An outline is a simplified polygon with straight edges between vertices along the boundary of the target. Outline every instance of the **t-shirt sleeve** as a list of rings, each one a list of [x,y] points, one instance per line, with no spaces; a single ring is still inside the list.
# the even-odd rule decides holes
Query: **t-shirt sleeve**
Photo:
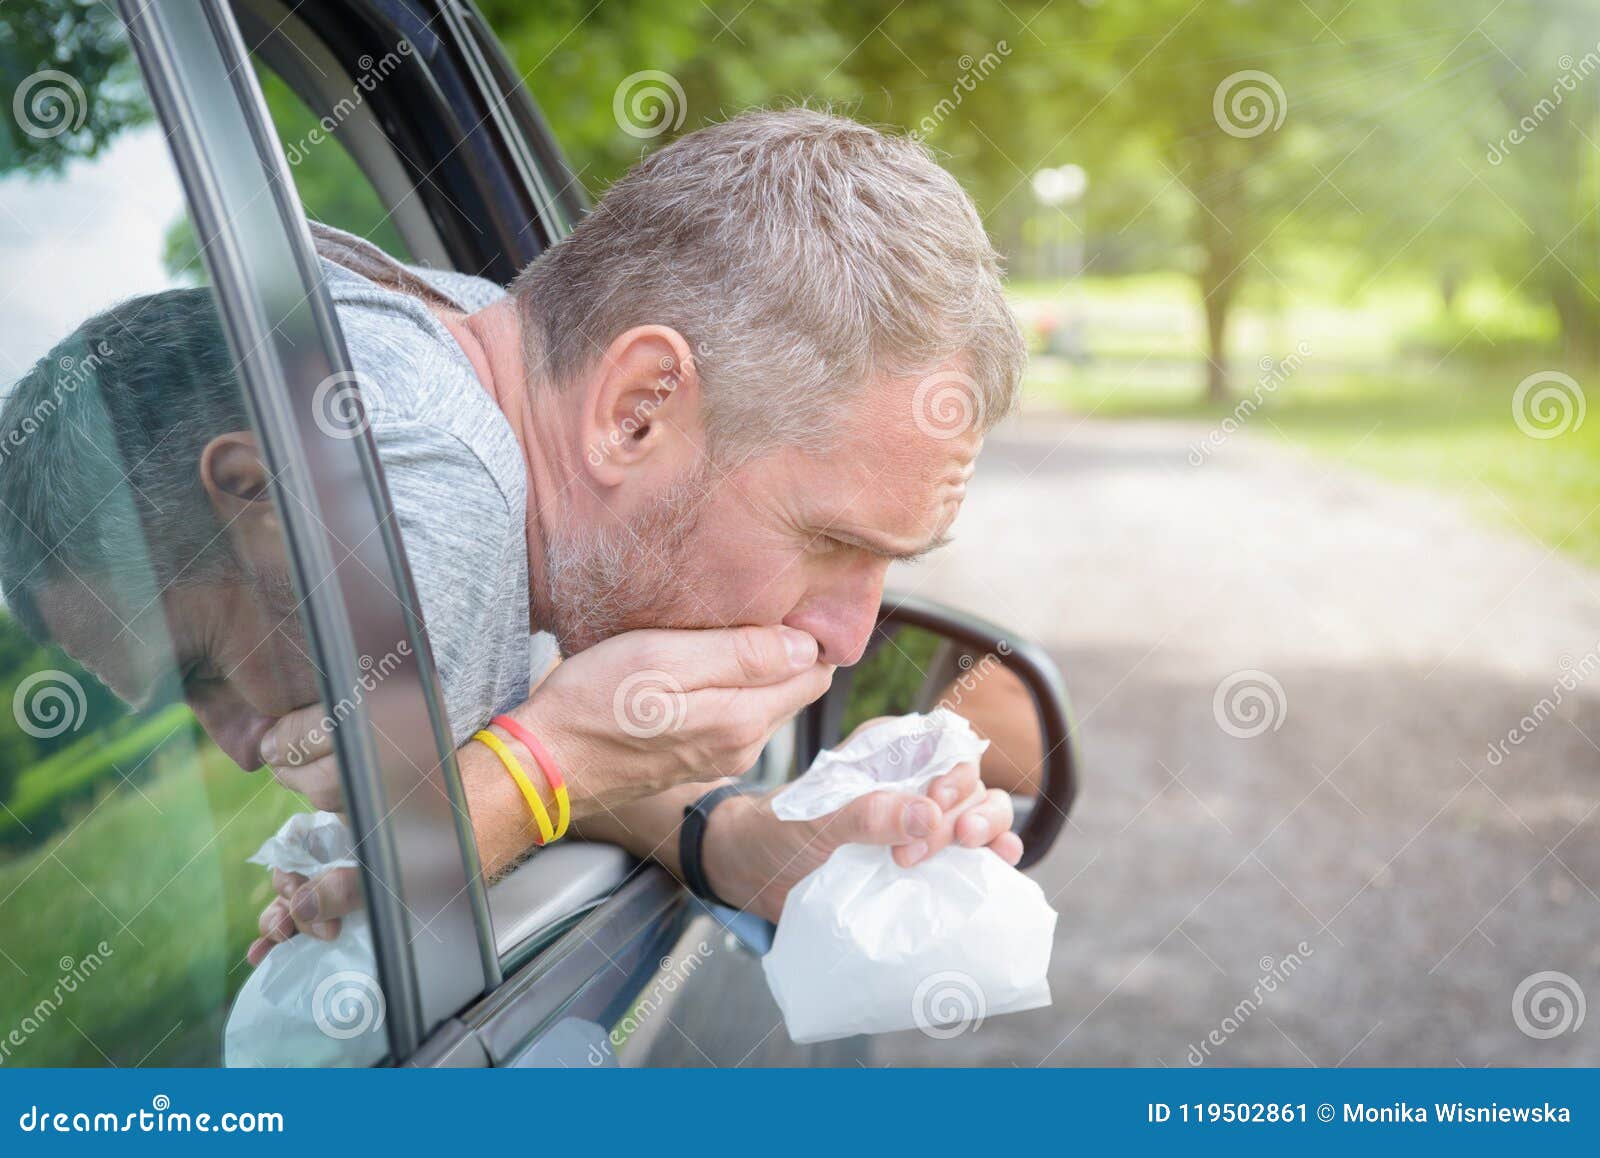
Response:
[[[376,419],[373,424],[379,457],[445,700],[452,738],[457,747],[486,723],[502,696],[493,663],[484,662],[483,642],[496,639],[502,630],[494,613],[505,605],[507,577],[519,573],[510,552],[523,549],[516,522],[524,513],[511,511],[506,496],[483,461],[457,436],[420,421]]]

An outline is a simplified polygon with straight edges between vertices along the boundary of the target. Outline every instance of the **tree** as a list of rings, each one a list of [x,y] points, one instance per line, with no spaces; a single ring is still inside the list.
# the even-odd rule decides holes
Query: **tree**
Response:
[[[31,173],[56,172],[74,158],[93,157],[124,129],[149,120],[150,113],[119,17],[112,6],[88,0],[13,0],[5,8],[0,30],[0,78],[13,115],[0,118],[0,174],[19,170]]]

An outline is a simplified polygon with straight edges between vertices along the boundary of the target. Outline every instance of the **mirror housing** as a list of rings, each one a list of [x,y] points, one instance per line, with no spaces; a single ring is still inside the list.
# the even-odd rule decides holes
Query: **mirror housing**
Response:
[[[1074,726],[1061,672],[1039,644],[1019,638],[978,617],[915,596],[886,594],[866,657],[854,667],[839,669],[829,690],[799,721],[795,760],[796,770],[808,768],[819,752],[840,742],[859,706],[858,678],[881,648],[892,647],[905,656],[894,639],[906,629],[915,629],[942,642],[945,662],[931,674],[918,665],[914,670],[923,677],[911,703],[898,705],[895,713],[930,710],[941,702],[961,714],[961,687],[971,691],[994,663],[1004,669],[1030,693],[1038,727],[1040,744],[1034,796],[1016,796],[1017,819],[1013,827],[1025,846],[1019,868],[1031,867],[1049,851],[1065,822],[1077,794],[1078,776]],[[941,698],[937,693],[948,686],[950,692]]]

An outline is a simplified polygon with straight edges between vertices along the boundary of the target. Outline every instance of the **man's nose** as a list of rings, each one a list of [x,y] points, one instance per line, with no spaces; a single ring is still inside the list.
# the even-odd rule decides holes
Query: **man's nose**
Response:
[[[262,766],[260,748],[263,737],[274,722],[273,718],[257,711],[241,698],[208,696],[190,702],[191,709],[205,731],[223,752],[244,771],[254,771]]]
[[[820,661],[846,667],[859,661],[864,653],[876,624],[882,596],[884,575],[880,570],[872,582],[860,585],[846,597],[809,600],[784,620],[785,624],[808,632],[818,640]]]

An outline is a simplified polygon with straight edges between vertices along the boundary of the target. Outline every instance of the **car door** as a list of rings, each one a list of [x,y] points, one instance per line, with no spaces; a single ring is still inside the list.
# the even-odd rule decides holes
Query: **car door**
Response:
[[[305,215],[369,239],[405,261],[502,283],[570,228],[585,207],[582,191],[492,37],[470,5],[350,2],[293,7],[274,0],[237,0],[231,6]],[[728,911],[713,915],[658,868],[638,865],[612,846],[570,844],[543,850],[488,889],[488,924],[506,980],[437,1037],[423,1055],[426,1060],[502,1064],[804,1063],[853,1056],[849,1050],[793,1047],[782,1033],[757,960],[766,931]],[[781,762],[776,748],[764,766],[775,770]]]
[[[369,1064],[406,1058],[457,1010],[499,982],[459,787],[446,761],[436,687],[370,443],[318,422],[317,404],[349,371],[297,206],[288,194],[231,19],[219,4],[73,8],[38,0],[8,6],[7,84],[21,94],[2,176],[9,269],[29,291],[7,308],[3,489],[4,678],[12,695],[0,784],[0,964],[6,971],[4,1060],[56,1064]],[[341,940],[337,975],[311,970],[289,1009],[262,995],[244,958],[273,880],[248,858],[305,805],[257,769],[264,726],[294,701],[320,703],[337,752],[349,846],[365,896],[364,935]]]
[[[279,0],[232,0],[235,16],[299,202],[307,216],[369,239],[416,268],[482,276],[470,293],[491,293],[569,229],[585,209],[581,189],[493,34],[469,4],[412,0],[379,4],[360,0],[293,8]],[[412,1060],[420,1064],[521,1065],[847,1065],[864,1055],[860,1040],[804,1046],[789,1041],[759,965],[773,930],[762,921],[696,901],[658,867],[636,864],[616,848],[572,842],[541,850],[487,890],[487,912],[478,911],[481,931],[494,945],[502,981],[445,1023]],[[774,740],[749,779],[774,786],[793,774],[797,746],[811,751],[840,715],[837,706],[814,710]],[[1046,848],[1071,797],[1064,721],[1057,723],[1063,784],[1034,824]]]

